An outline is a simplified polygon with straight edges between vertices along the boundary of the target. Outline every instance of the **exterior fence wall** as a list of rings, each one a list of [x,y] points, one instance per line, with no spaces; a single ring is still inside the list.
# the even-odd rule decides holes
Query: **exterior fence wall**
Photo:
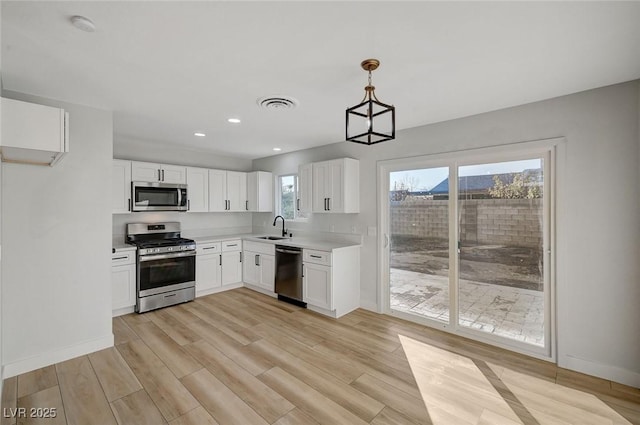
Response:
[[[469,243],[531,247],[537,247],[542,246],[542,199],[475,199],[460,201],[461,242]],[[397,235],[404,235],[420,237],[448,238],[448,200],[433,200],[417,198],[408,198],[402,201],[391,201],[391,233]]]

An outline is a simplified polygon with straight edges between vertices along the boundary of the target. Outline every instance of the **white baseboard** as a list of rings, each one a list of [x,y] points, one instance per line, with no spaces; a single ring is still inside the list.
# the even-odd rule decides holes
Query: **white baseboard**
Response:
[[[128,314],[135,312],[135,306],[129,306],[131,307],[126,307],[118,309],[112,311],[112,317],[115,317]]]
[[[47,366],[74,358],[107,348],[114,346],[114,338],[113,334],[108,334],[110,335],[88,341],[72,346],[59,349],[4,365],[3,378],[9,378]]]
[[[274,298],[277,298],[277,294],[275,292],[269,291],[260,287],[251,284],[245,283],[244,282],[244,287],[245,287],[256,292],[263,293],[261,294],[267,295]]]
[[[637,388],[640,388],[640,373],[615,366],[598,363],[569,355],[559,357],[558,366],[597,377],[612,381]]]
[[[203,296],[209,295],[234,289],[239,288],[243,286],[243,282],[237,282],[239,283],[235,283],[218,287],[210,289],[199,291],[196,290],[196,298]]]

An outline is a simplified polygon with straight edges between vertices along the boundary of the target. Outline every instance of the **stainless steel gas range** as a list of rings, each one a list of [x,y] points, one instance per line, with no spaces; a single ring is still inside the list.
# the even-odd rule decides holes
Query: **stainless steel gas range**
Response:
[[[137,271],[136,294],[136,312],[141,313],[159,308],[193,300],[195,296],[195,264],[196,246],[195,241],[181,237],[179,222],[167,222],[165,223],[136,223],[127,225],[127,242],[137,246],[137,256],[136,267]]]

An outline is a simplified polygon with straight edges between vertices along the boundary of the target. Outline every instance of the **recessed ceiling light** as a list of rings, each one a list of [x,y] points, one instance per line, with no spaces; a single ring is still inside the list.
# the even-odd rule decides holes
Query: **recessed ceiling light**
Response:
[[[276,147],[272,149],[274,150],[272,151],[280,151],[283,149]]]
[[[197,132],[196,133],[195,131],[194,136],[201,137],[205,137],[206,135],[205,133]]]
[[[241,123],[241,120],[238,118],[228,118],[227,122],[228,121],[230,123],[236,124]]]
[[[88,32],[94,32],[95,30],[95,24],[89,19],[83,16],[75,15],[77,16],[72,16],[70,19],[72,24],[77,28],[83,31]]]

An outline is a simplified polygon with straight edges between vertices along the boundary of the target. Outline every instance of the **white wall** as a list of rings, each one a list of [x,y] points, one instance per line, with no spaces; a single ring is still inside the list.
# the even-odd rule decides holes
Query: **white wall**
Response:
[[[162,143],[162,142],[130,138],[125,136],[118,135],[114,135],[113,157],[119,159],[125,159],[149,162],[155,162],[169,164],[175,164],[208,168],[215,168],[236,171],[251,171],[252,160],[218,155],[212,153],[185,149],[179,146]]]
[[[2,308],[3,358],[6,377],[113,345],[111,322],[111,215],[112,113],[106,111],[5,91],[2,96],[64,108],[70,114],[70,152],[54,167],[42,167],[16,164],[2,164],[2,244],[3,248],[2,279],[3,287]]]
[[[396,140],[369,147],[346,142],[255,160],[254,169],[271,171],[276,175],[296,172],[299,164],[342,157],[360,158],[361,213],[354,215],[313,215],[307,224],[291,224],[292,229],[330,231],[349,233],[353,225],[363,236],[361,279],[361,305],[371,308],[378,304],[376,267],[370,267],[377,262],[376,238],[365,235],[367,226],[376,226],[376,161],[565,136],[567,153],[557,169],[562,175],[557,187],[557,264],[558,362],[561,366],[640,387],[640,260],[640,193],[637,185],[629,182],[639,182],[640,151],[638,130],[639,112],[639,83],[635,81],[526,105],[431,125],[400,131]],[[267,214],[254,214],[254,228],[273,218]],[[399,117],[411,105],[397,105]]]

